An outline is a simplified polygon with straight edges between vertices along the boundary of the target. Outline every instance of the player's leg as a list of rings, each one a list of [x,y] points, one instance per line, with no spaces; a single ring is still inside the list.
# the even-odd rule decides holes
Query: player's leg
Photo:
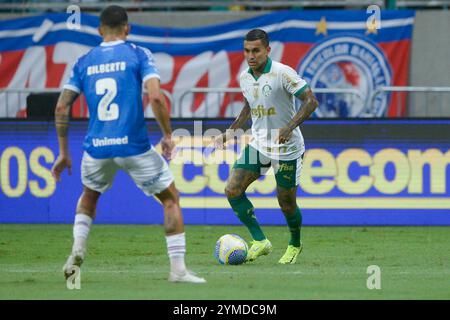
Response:
[[[171,273],[182,274],[186,272],[185,259],[186,245],[183,219],[179,202],[179,194],[173,182],[172,182],[169,187],[160,193],[154,195],[162,203],[164,214],[164,225],[167,248],[167,252],[169,257],[171,269]]]
[[[229,177],[225,190],[226,195],[231,207],[240,220],[248,229],[253,239],[252,245],[248,252],[247,261],[253,261],[259,256],[269,254],[272,249],[271,244],[263,232],[256,218],[253,205],[247,197],[245,192],[249,185],[260,177],[262,166],[258,158],[257,151],[248,145],[244,150],[241,157],[235,163]]]
[[[276,174],[277,188],[277,199],[287,223],[291,236],[286,252],[278,262],[282,264],[293,264],[302,250],[301,235],[302,215],[296,201],[300,170],[301,170],[301,158],[300,159],[289,161],[280,161],[278,170]]]
[[[71,253],[68,258],[63,268],[66,278],[70,276],[74,271],[72,266],[76,266],[80,267],[84,260],[87,250],[87,240],[93,220],[95,217],[97,202],[101,194],[84,186],[83,191],[78,201],[73,228],[73,236],[74,240]]]
[[[164,211],[164,225],[166,237],[167,249],[170,262],[170,272],[169,281],[174,282],[206,283],[206,280],[198,276],[194,273],[186,268],[185,260],[186,244],[183,219],[179,201],[179,193],[173,182],[172,182],[168,188],[157,194],[154,195],[162,204]]]
[[[233,168],[230,174],[225,190],[226,195],[231,207],[239,219],[248,229],[253,239],[259,241],[266,239],[266,238],[258,222],[254,213],[254,207],[250,200],[247,197],[245,191],[250,184],[259,178],[260,174],[249,170],[238,168]]]
[[[302,250],[301,235],[302,216],[299,208],[296,203],[297,187],[287,189],[281,186],[277,186],[277,196],[280,207],[283,213],[287,223],[291,236],[288,246],[287,250],[283,256],[279,261],[279,263],[284,264],[293,264]]]
[[[83,191],[78,201],[76,211],[73,233],[74,239],[74,243],[73,248],[85,250],[87,240],[93,220],[95,219],[97,203],[101,193],[84,186]]]
[[[63,268],[66,278],[74,272],[73,266],[81,266],[85,258],[87,250],[87,241],[90,231],[92,223],[96,215],[96,209],[99,198],[101,194],[111,187],[115,174],[118,168],[111,159],[95,159],[84,153],[82,162],[81,171],[83,187],[83,191],[77,203],[73,229],[73,236],[74,240],[71,253],[68,258]]]
[[[206,280],[197,276],[191,271],[186,268],[185,261],[186,244],[183,218],[179,201],[179,193],[174,184],[174,179],[166,162],[156,151],[152,149],[140,155],[124,158],[126,163],[124,167],[138,186],[148,196],[154,195],[162,204],[164,213],[164,224],[168,254],[170,262],[170,272],[169,281],[177,282],[205,283]]]
[[[165,232],[166,236],[171,236],[176,234],[180,234],[184,232],[184,226],[183,219],[179,202],[179,193],[175,186],[173,182],[164,190],[160,193],[156,194],[155,195],[161,203],[163,207],[164,213],[164,224]]]

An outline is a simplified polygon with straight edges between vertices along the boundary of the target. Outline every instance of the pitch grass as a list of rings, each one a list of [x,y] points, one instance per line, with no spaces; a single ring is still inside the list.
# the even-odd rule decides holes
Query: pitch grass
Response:
[[[72,246],[72,225],[0,225],[0,299],[171,299],[175,300],[194,299],[244,299],[411,299],[450,299],[450,227],[305,227],[301,230],[305,248],[295,265],[278,265],[277,261],[284,252],[289,237],[286,227],[265,226],[264,230],[274,246],[273,253],[252,263],[238,266],[222,266],[215,261],[213,253],[216,240],[225,233],[237,233],[249,240],[248,232],[241,226],[186,226],[188,250],[187,265],[207,279],[206,285],[174,284],[167,281],[169,266],[162,226],[122,225],[94,225],[89,240],[89,253],[81,272],[81,290],[68,290],[60,270]],[[366,286],[368,265],[378,265],[381,269],[381,290],[369,290]]]

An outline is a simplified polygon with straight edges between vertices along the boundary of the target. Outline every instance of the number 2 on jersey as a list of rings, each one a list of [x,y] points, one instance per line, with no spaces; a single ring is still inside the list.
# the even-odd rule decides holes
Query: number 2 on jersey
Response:
[[[117,94],[117,86],[116,81],[112,78],[106,78],[97,80],[95,84],[96,90],[96,95],[103,95],[98,105],[97,114],[99,121],[110,121],[118,119],[119,115],[119,106],[115,103],[111,103]]]

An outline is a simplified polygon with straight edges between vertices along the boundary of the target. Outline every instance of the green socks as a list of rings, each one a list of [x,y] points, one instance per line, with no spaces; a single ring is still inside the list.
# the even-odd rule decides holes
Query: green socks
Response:
[[[289,245],[293,245],[295,247],[300,247],[300,230],[302,223],[302,216],[299,208],[297,207],[294,213],[290,215],[285,215],[286,220],[291,234],[291,239],[289,243]]]
[[[227,198],[233,210],[237,215],[240,220],[248,229],[252,236],[254,240],[260,241],[266,239],[266,238],[254,214],[254,208],[252,204],[247,197],[245,193],[235,198]]]
[[[248,229],[252,236],[254,240],[260,241],[266,239],[266,237],[263,232],[254,214],[254,208],[245,193],[235,198],[227,198],[233,210],[237,215],[240,220]],[[300,247],[300,231],[302,223],[302,216],[299,208],[297,207],[293,214],[288,215],[284,215],[291,234],[291,238],[289,244],[295,247]]]

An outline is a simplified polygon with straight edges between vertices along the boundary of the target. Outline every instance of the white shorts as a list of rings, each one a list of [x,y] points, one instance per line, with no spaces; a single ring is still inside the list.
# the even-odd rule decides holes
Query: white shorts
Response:
[[[84,152],[81,165],[81,176],[83,185],[95,191],[102,193],[111,188],[116,172],[121,169],[128,173],[138,187],[148,196],[159,193],[168,188],[174,180],[173,176],[166,162],[159,153],[158,154],[153,148],[146,152],[135,156],[110,158],[106,159],[96,159],[92,157],[86,152]]]

